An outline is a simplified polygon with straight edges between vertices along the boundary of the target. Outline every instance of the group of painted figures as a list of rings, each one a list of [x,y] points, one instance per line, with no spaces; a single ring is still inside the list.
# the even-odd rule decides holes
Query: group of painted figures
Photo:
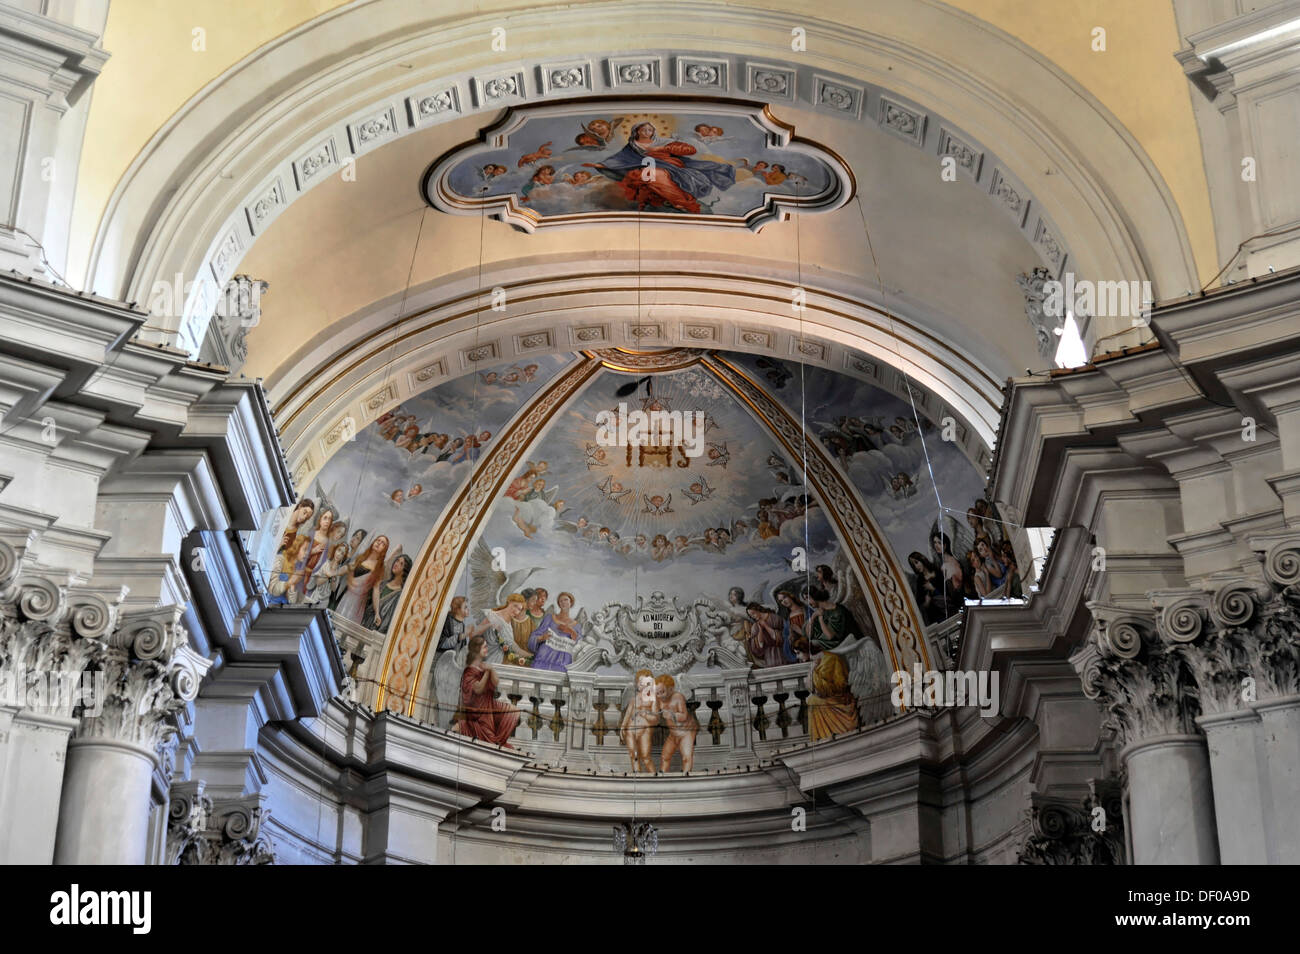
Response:
[[[574,596],[563,591],[548,608],[548,590],[537,586],[506,597],[502,606],[486,610],[478,624],[469,624],[466,597],[453,597],[437,647],[440,655],[465,650],[452,729],[473,738],[508,747],[521,713],[513,703],[497,698],[499,678],[494,665],[503,664],[564,672],[572,662],[582,638],[582,617],[573,617]],[[851,610],[833,596],[844,588],[830,565],[820,565],[804,587],[792,583],[777,590],[777,610],[745,600],[742,588],[732,587],[727,600],[736,624],[732,634],[757,668],[816,660],[812,675],[813,694],[806,701],[810,736],[816,740],[859,727],[858,705],[850,688],[848,663],[833,651],[851,638],[865,635]],[[619,731],[634,771],[655,772],[651,749],[656,728],[664,730],[659,769],[668,772],[674,756],[679,754],[683,771],[692,771],[698,722],[672,676],[639,669],[634,676],[632,695],[624,709]]]
[[[388,537],[380,533],[367,541],[368,531],[356,528],[345,542],[349,527],[332,506],[317,506],[313,499],[305,497],[293,509],[279,543],[267,586],[271,605],[308,605],[324,607],[357,624],[383,633],[390,625],[412,565],[411,557],[402,553],[401,545],[391,549]]]
[[[1023,594],[1017,557],[1005,526],[988,500],[978,498],[965,514],[967,528],[952,525],[953,535],[934,525],[929,537],[930,551],[928,555],[914,550],[908,557],[914,594],[924,622],[928,625],[948,618],[964,605],[965,600],[1021,598]],[[958,545],[954,553],[954,534]]]

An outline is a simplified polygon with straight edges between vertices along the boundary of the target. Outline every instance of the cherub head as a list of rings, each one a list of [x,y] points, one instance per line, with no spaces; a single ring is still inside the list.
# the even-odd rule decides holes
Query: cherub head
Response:
[[[404,502],[404,491],[401,489],[396,489],[390,495],[390,499],[395,503],[399,504]]]
[[[603,140],[608,138],[611,132],[611,127],[609,121],[602,119],[594,119],[587,123],[585,128],[587,132]]]
[[[646,701],[652,698],[655,692],[655,682],[653,674],[647,669],[637,670],[635,675],[637,696]]]
[[[689,489],[693,493],[698,494],[703,492],[703,486],[700,482],[695,482],[690,485]]]
[[[671,675],[665,674],[661,674],[655,678],[656,695],[662,701],[668,700],[673,694],[675,690],[675,681]]]

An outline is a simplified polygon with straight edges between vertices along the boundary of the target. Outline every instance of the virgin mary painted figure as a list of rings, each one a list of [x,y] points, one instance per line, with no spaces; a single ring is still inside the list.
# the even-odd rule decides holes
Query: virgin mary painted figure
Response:
[[[605,176],[621,183],[625,196],[641,210],[649,206],[666,206],[678,211],[697,214],[703,210],[699,201],[715,189],[723,192],[735,183],[735,168],[727,163],[689,158],[698,150],[686,142],[657,138],[654,123],[643,122],[633,126],[625,147],[599,163],[583,163]]]

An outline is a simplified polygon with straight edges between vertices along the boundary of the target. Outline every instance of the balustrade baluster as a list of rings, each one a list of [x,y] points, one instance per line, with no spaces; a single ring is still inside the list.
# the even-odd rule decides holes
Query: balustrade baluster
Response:
[[[553,734],[554,741],[561,743],[565,722],[561,711],[566,702],[563,698],[554,698],[549,701],[551,701],[553,708],[553,714],[549,723],[549,727]]]
[[[509,692],[506,697],[518,710],[520,701],[523,697],[517,682],[512,685],[513,691]],[[523,725],[523,721],[521,718],[516,724],[514,731],[512,733],[512,737],[518,737],[518,734]]]
[[[725,724],[720,715],[720,709],[722,705],[722,700],[718,699],[715,692],[710,699],[706,700],[705,705],[712,711],[708,722],[707,730],[712,738],[712,744],[719,745],[726,728]]]
[[[766,731],[770,724],[770,721],[764,711],[764,705],[768,701],[768,697],[764,695],[753,696],[752,701],[758,710],[753,720],[753,727],[757,731],[760,740],[766,741]]]
[[[794,695],[798,701],[799,707],[797,719],[801,732],[806,735],[809,731],[809,714],[806,700],[811,693],[808,689],[803,688],[794,690]]]
[[[776,718],[776,725],[781,731],[782,738],[788,738],[789,732],[789,728],[792,723],[792,719],[785,705],[786,701],[789,697],[789,693],[784,691],[778,691],[771,696],[778,704],[779,708]]]
[[[534,694],[527,697],[532,705],[532,711],[527,720],[528,726],[532,733],[532,739],[537,741],[540,729],[544,724],[540,714],[540,704],[542,700],[541,688],[540,684],[534,684]]]
[[[605,690],[601,688],[597,690],[598,698],[592,708],[598,713],[592,728],[592,733],[596,740],[596,746],[603,746],[604,736],[610,731],[605,719],[605,711],[610,705],[605,698]]]

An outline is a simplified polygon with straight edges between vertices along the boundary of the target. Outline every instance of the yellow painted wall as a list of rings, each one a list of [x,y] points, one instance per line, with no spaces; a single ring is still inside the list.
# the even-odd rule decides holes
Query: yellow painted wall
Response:
[[[1071,76],[1122,122],[1158,168],[1182,214],[1199,275],[1204,282],[1219,270],[1204,162],[1191,100],[1194,91],[1173,54],[1185,45],[1177,30],[1172,0],[962,0],[947,0],[949,5],[973,14],[1024,42]],[[1106,51],[1096,53],[1092,47],[1094,27],[1105,28]]]
[[[255,49],[320,14],[344,4],[338,0],[112,0],[103,44],[113,56],[94,87],[74,207],[70,271],[79,275],[115,184],[150,138],[193,94]],[[1099,0],[1083,2],[1028,0],[950,0],[951,5],[981,18],[1034,48],[1076,79],[1128,128],[1159,169],[1182,213],[1199,273],[1206,279],[1218,270],[1207,184],[1187,80],[1171,54],[1181,46],[1170,0]],[[845,22],[870,30],[870,4],[854,2]],[[1107,50],[1102,54],[1091,49],[1091,30],[1098,25],[1107,29]],[[749,0],[754,5],[790,10],[785,0]],[[193,50],[194,28],[205,29],[205,51]],[[509,4],[489,0],[473,4],[473,10]]]
[[[74,271],[82,268],[113,189],[148,141],[194,94],[257,48],[326,11],[343,5],[348,0],[112,0],[102,45],[112,56],[94,86],[79,170],[69,261]],[[194,29],[204,29],[204,51],[194,50]]]

